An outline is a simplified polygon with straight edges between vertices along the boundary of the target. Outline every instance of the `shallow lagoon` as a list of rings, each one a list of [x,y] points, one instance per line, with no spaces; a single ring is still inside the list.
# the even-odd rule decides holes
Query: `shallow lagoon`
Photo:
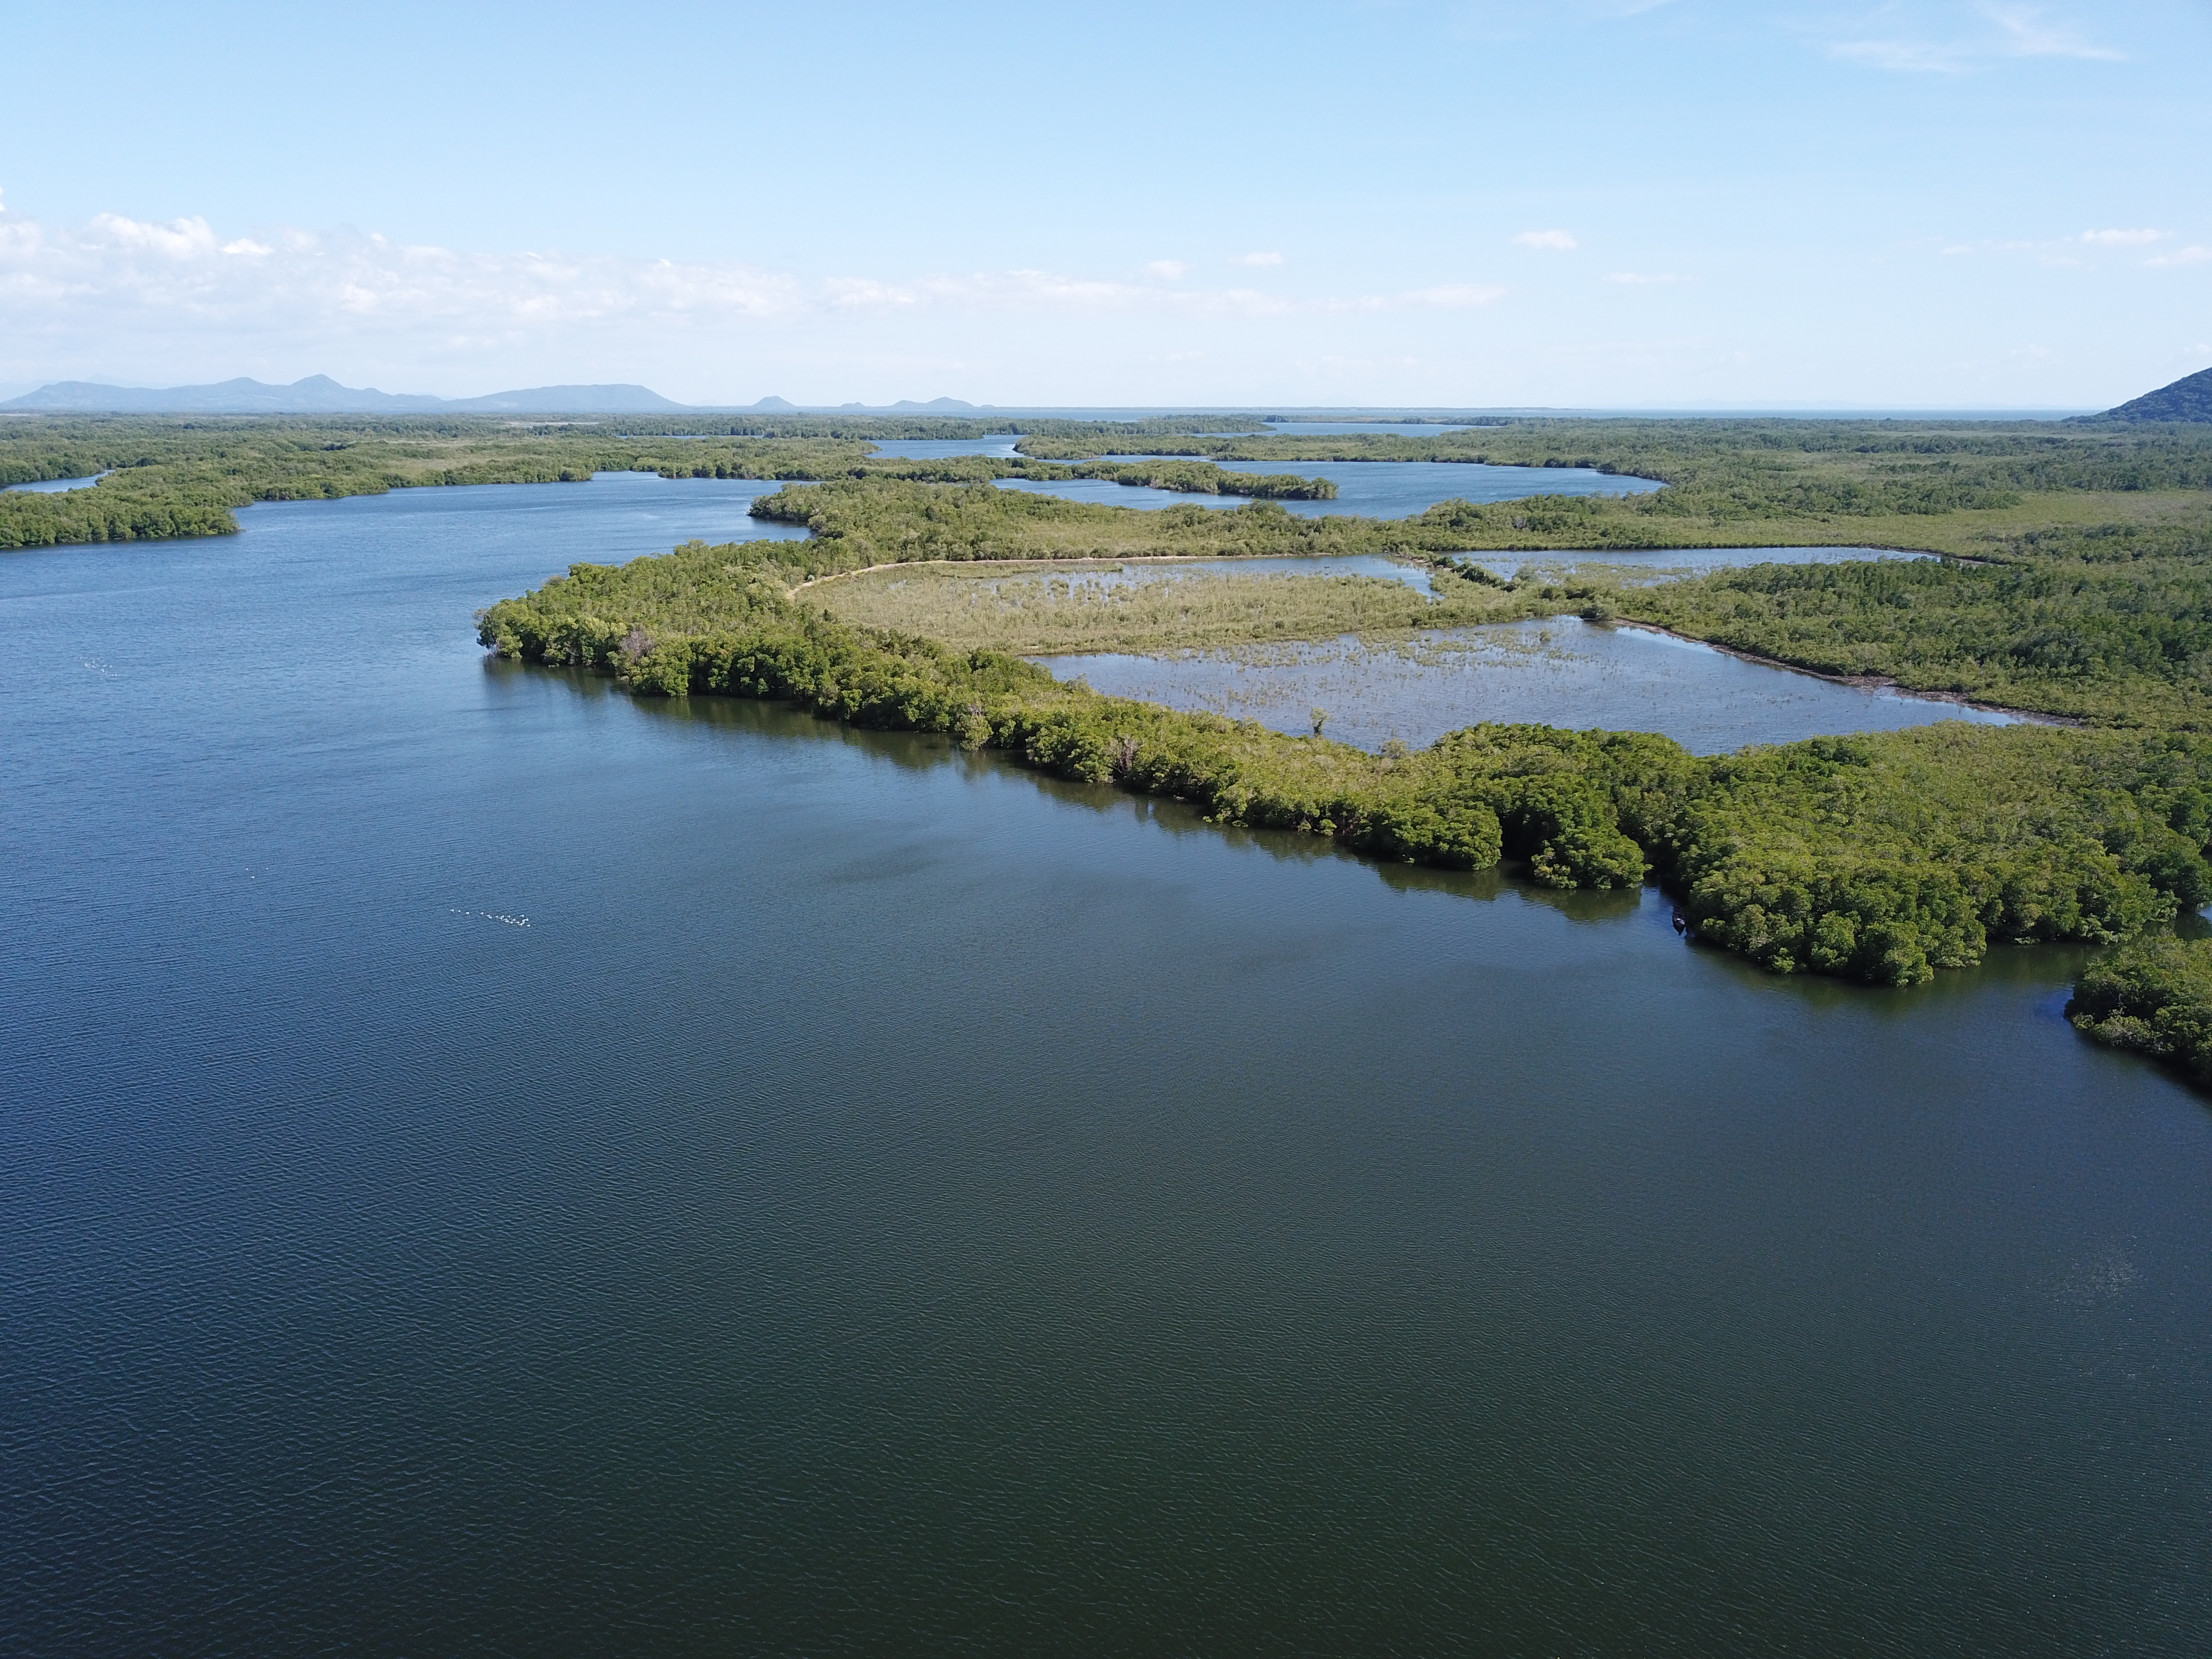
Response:
[[[955,567],[951,572],[933,571],[932,574],[952,574],[986,588],[1041,580],[1066,584],[1071,587],[1115,588],[1151,582],[1201,577],[1362,576],[1399,581],[1425,594],[1433,593],[1435,579],[1430,568],[1373,555],[1312,557],[1285,556],[1136,560],[1111,562],[1058,562],[1026,563],[1000,574],[989,574],[986,566]],[[896,570],[877,573],[866,580],[894,584],[902,579]]]
[[[1854,546],[1565,551],[1514,555],[1474,550],[1463,557],[1508,579],[1526,572],[1533,575],[1571,577],[1585,573],[1613,574],[1626,582],[1639,583],[1708,574],[1715,571],[1765,563],[1820,564],[1883,560],[1916,560],[1938,556],[1930,553]]]
[[[1431,568],[1376,555],[1139,560],[1101,564],[1064,562],[1029,566],[1000,577],[971,574],[967,578],[989,585],[1046,576],[1077,586],[1115,586],[1195,576],[1364,576],[1398,580],[1427,595],[1437,592]],[[1539,557],[1471,553],[1461,556],[1503,575],[1512,576],[1525,569],[1533,576],[1557,574],[1563,580],[1589,572],[1635,582],[1663,580],[1768,562],[1802,564],[1928,557],[1931,555],[1860,548],[1749,548],[1677,550],[1652,553],[1547,554]]]
[[[2212,1615],[2212,1111],[2149,1066],[2082,1042],[2059,1016],[2075,955],[2016,951],[1910,994],[1769,978],[1675,939],[1658,895],[1567,896],[1340,856],[1311,838],[1220,833],[1185,807],[1052,783],[927,738],[850,731],[758,703],[633,702],[595,679],[485,664],[468,616],[568,565],[749,532],[746,485],[629,477],[248,507],[240,538],[39,550],[0,557],[0,688],[11,774],[0,799],[0,1646],[13,1651],[1384,1651],[1686,1655],[2196,1652]]]
[[[1373,750],[1392,738],[1423,747],[1447,732],[1483,721],[1662,732],[1703,755],[1825,734],[1893,729],[1950,719],[2004,725],[2012,717],[1957,704],[1850,686],[1755,662],[1647,629],[1560,618],[1434,632],[1401,644],[1364,644],[1353,638],[1152,657],[1106,653],[1042,659],[1059,678],[1083,678],[1102,692],[1259,720],[1281,732],[1309,732],[1313,708],[1328,710],[1328,736]]]

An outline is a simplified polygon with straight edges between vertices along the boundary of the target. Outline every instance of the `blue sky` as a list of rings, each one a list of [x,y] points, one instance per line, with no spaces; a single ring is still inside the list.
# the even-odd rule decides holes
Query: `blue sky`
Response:
[[[1248,5],[939,6],[196,5],[11,8],[9,118],[0,131],[0,387],[76,376],[141,384],[327,373],[349,383],[458,395],[563,380],[639,380],[685,401],[881,401],[945,394],[996,404],[2101,407],[2212,362],[2212,0],[1726,3],[1723,0]]]

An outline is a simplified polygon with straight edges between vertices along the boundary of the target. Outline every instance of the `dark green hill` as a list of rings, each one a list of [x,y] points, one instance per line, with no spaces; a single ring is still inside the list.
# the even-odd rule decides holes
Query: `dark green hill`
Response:
[[[2091,418],[2101,421],[2212,422],[2212,368],[2195,374]]]

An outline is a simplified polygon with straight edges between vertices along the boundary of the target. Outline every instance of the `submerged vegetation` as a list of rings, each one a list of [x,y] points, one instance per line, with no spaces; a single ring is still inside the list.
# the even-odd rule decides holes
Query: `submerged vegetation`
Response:
[[[1297,622],[1253,637],[1322,637],[1355,627],[1443,626],[1567,611],[1640,622],[1819,673],[1892,681],[1905,688],[2099,723],[2197,728],[2212,708],[2212,500],[2138,524],[2051,525],[1986,547],[1982,560],[1875,560],[1814,565],[1764,564],[1656,584],[1615,585],[1588,571],[1571,582],[1502,581],[1482,572],[1479,555],[1454,552],[1468,540],[1458,502],[1403,520],[1295,516],[1262,501],[1229,513],[1188,507],[1147,514],[981,487],[951,491],[904,481],[863,478],[788,487],[759,501],[757,514],[814,530],[811,576],[916,561],[1122,559],[1371,554],[1419,559],[1437,569],[1444,601],[1426,609],[1404,599],[1389,621],[1299,599]],[[1086,617],[1046,621],[1044,604],[997,606],[1008,631],[974,633],[990,612],[971,598],[961,602],[963,638],[1004,649],[1044,650],[1046,638],[1086,636],[1132,601],[1084,600]],[[868,609],[867,620],[927,630],[948,613],[921,581],[906,590],[907,615],[888,604]],[[1147,627],[1143,646],[1100,644],[1097,648],[1160,648],[1224,642],[1211,626],[1173,635]],[[1295,601],[1285,592],[1264,602],[1268,623],[1283,621]],[[863,597],[830,599],[843,614],[860,615]]]
[[[1243,574],[1136,574],[1146,567],[1016,568],[969,564],[909,566],[824,584],[810,592],[834,614],[849,622],[922,634],[962,649],[985,648],[1036,656],[1106,651],[1138,653],[1363,634],[1390,634],[1512,619],[1553,608],[1540,600],[1518,600],[1500,587],[1454,581],[1432,599],[1398,580],[1360,575],[1274,575],[1261,580]]]

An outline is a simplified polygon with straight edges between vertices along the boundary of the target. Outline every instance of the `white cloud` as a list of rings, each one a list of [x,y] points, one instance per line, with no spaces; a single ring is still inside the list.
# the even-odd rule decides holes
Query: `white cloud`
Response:
[[[104,214],[95,216],[91,224],[94,235],[119,248],[148,252],[175,260],[185,261],[215,250],[214,233],[204,217],[180,218],[165,225],[137,222],[120,216]]]
[[[1507,291],[1499,285],[1456,282],[1382,296],[1290,298],[1248,286],[1203,287],[1137,283],[1033,269],[888,278],[859,273],[814,279],[746,265],[543,252],[479,253],[398,243],[382,235],[278,231],[222,240],[202,217],[154,224],[107,214],[75,228],[13,218],[0,222],[0,334],[33,332],[74,323],[91,331],[134,319],[204,331],[281,328],[391,334],[433,331],[444,339],[510,340],[581,328],[647,325],[702,328],[848,315],[934,313],[1143,313],[1196,317],[1264,317],[1414,307],[1462,309],[1493,303]],[[1182,277],[1193,268],[1181,261],[1157,261],[1146,270],[1164,281]]]
[[[1285,256],[1280,252],[1254,252],[1232,258],[1229,263],[1254,267],[1271,267],[1280,266],[1285,263]]]
[[[829,305],[840,310],[1013,310],[1092,313],[1150,312],[1194,315],[1283,315],[1300,308],[1289,301],[1249,289],[1170,289],[1089,278],[1035,270],[941,275],[898,283],[865,277],[832,277],[822,285]],[[802,288],[798,310],[809,309]]]
[[[2108,61],[2124,61],[2124,53],[2089,43],[2070,27],[2047,21],[2047,7],[1984,3],[1976,9],[2000,28],[2003,54],[2019,57],[2055,57]]]
[[[1387,292],[1284,295],[1252,282],[1160,281],[1038,269],[813,275],[742,264],[564,254],[552,250],[483,252],[405,243],[381,234],[276,228],[221,234],[204,217],[146,222],[115,214],[64,225],[11,215],[0,218],[0,380],[30,382],[117,374],[137,384],[333,371],[358,383],[457,390],[513,376],[580,379],[771,374],[773,362],[908,365],[881,373],[915,374],[913,342],[964,342],[1081,317],[1144,340],[1121,364],[1219,345],[1205,336],[1209,323],[1345,319],[1428,317],[1431,330],[1506,298],[1505,286],[1465,279]],[[1182,338],[1160,333],[1169,325],[1189,325]]]
[[[765,316],[794,309],[805,299],[794,280],[738,266],[525,253],[477,254],[397,244],[382,236],[287,232],[267,240],[241,238],[221,243],[204,219],[193,217],[158,224],[100,214],[82,228],[49,228],[37,222],[10,219],[0,230],[0,311],[20,323],[32,309],[157,313],[182,324],[250,324],[264,319],[344,317],[397,325],[457,323],[479,327],[587,323],[631,315]]]
[[[1503,297],[1507,290],[1501,285],[1445,284],[1413,291],[1403,296],[1401,303],[1450,309],[1461,309],[1488,305]]]
[[[911,307],[920,303],[922,297],[918,291],[867,278],[835,277],[828,279],[824,285],[830,305],[841,308],[892,310]]]
[[[1328,299],[1318,302],[1309,308],[1323,313],[1387,313],[1423,308],[1456,310],[1487,306],[1504,297],[1509,290],[1504,285],[1462,283],[1439,285],[1390,295],[1370,295],[1350,299]]]
[[[1527,230],[1511,238],[1516,244],[1534,249],[1560,252],[1573,251],[1580,246],[1577,239],[1570,232],[1562,229]]]
[[[1889,71],[1902,73],[1958,73],[1965,68],[1960,50],[1952,46],[1893,40],[1867,40],[1831,42],[1826,49],[1831,57]]]
[[[1616,283],[1628,285],[1656,285],[1678,283],[1687,281],[1687,277],[1670,273],[1650,274],[1623,271],[1608,274],[1606,280]]]
[[[1999,59],[2064,58],[2121,62],[2126,54],[2094,43],[2063,20],[2054,20],[2047,6],[1998,3],[1987,0],[1971,8],[1972,19],[1965,29],[1935,33],[1917,25],[1911,9],[1893,2],[1874,9],[1861,25],[1892,31],[1878,35],[1827,40],[1823,45],[1831,57],[1893,72],[1961,74]]]
[[[2040,264],[2062,268],[2094,269],[2097,265],[2085,250],[2144,248],[2168,240],[2171,233],[2154,228],[2110,228],[2087,231],[2053,240],[1992,240],[1943,246],[1940,251],[1944,257],[1976,253],[1994,253],[2027,256]],[[2183,248],[2142,261],[2154,267],[2193,264],[2212,257],[2212,252],[2200,246]]]

